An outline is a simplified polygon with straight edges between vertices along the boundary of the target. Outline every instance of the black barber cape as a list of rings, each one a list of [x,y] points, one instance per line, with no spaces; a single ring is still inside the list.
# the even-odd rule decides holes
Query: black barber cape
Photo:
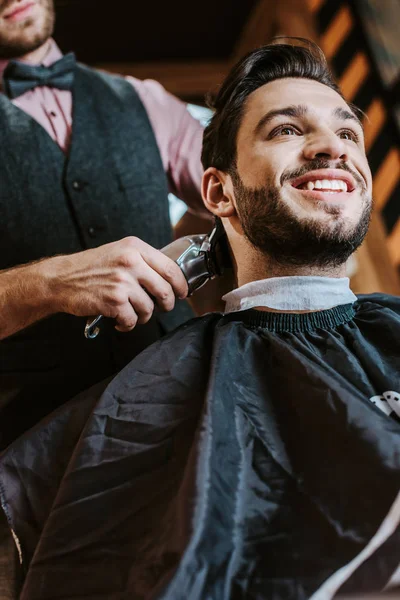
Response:
[[[325,600],[336,595],[371,592],[386,587],[400,564],[400,425],[396,411],[400,398],[400,299],[387,296],[361,296],[355,304],[308,314],[276,314],[251,310],[226,315],[212,314],[189,321],[135,358],[101,391],[94,389],[68,403],[14,443],[0,458],[1,502],[21,555],[23,584],[20,600],[282,600]]]

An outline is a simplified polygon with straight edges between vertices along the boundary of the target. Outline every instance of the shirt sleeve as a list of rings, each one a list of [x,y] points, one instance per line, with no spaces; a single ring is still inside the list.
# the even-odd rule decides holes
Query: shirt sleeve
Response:
[[[169,181],[170,191],[185,202],[191,212],[204,216],[210,214],[204,205],[201,195],[201,182],[203,171],[200,159],[203,133],[203,126],[188,112],[186,104],[165,90],[161,84],[153,80],[141,80],[131,77],[126,77],[127,81],[132,84],[144,105],[150,120],[160,152],[165,171]]]

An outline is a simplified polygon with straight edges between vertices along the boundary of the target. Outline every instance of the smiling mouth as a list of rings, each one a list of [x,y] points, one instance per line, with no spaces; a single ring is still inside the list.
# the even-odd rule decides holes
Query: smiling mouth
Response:
[[[331,169],[316,169],[305,174],[290,181],[291,186],[303,193],[315,199],[326,199],[327,195],[339,197],[343,199],[356,189],[356,181],[351,173],[341,169]]]
[[[347,192],[349,191],[347,182],[343,180],[337,179],[327,180],[329,179],[322,179],[318,180],[309,180],[300,184],[297,186],[292,186],[296,189],[322,192],[335,194],[336,193]]]

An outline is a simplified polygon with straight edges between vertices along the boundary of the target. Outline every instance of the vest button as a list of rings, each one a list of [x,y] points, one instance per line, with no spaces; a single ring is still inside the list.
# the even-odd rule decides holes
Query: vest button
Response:
[[[72,183],[72,185],[73,189],[77,191],[81,191],[82,190],[84,186],[82,182],[77,180]]]
[[[89,226],[88,231],[89,236],[93,238],[96,237],[96,229],[94,227],[90,227]]]

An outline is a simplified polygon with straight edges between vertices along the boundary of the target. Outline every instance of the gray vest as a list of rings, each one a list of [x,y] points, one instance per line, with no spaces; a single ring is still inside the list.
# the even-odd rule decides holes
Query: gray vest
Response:
[[[107,75],[79,65],[76,69],[73,97],[73,127],[71,147],[68,158],[38,123],[15,106],[0,93],[0,270],[56,254],[71,253],[94,247],[131,235],[137,236],[158,249],[171,241],[166,177],[154,134],[144,107],[134,89],[123,78]],[[186,302],[179,302],[172,313],[158,315],[147,324],[128,334],[118,334],[110,322],[105,322],[97,340],[86,340],[83,335],[85,320],[68,315],[57,315],[44,320],[0,343],[0,447],[54,408],[78,392],[115,373],[139,352],[163,334],[193,315]]]

